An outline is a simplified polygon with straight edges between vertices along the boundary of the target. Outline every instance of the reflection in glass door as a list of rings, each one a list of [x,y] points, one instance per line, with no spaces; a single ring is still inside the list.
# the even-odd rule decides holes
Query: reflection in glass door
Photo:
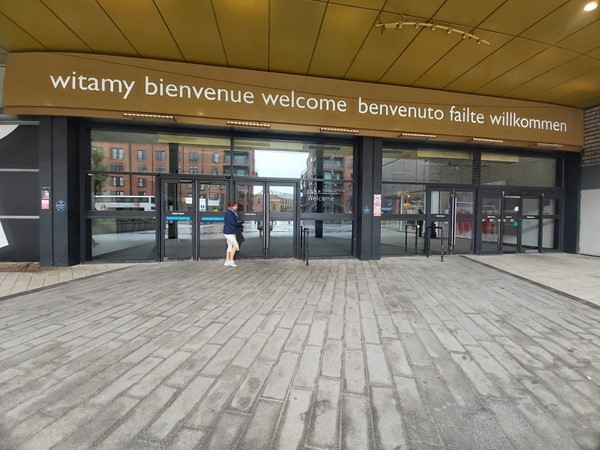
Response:
[[[274,182],[264,182],[236,182],[236,199],[239,204],[238,212],[244,223],[244,240],[240,247],[239,258],[289,258],[295,256],[296,215],[296,183]]]
[[[223,222],[224,214],[227,209],[227,184],[223,181],[214,181],[198,180],[196,183],[196,202],[198,213],[197,239],[198,245],[198,259],[206,259],[223,258],[225,251],[225,243],[223,233]]]
[[[194,249],[196,236],[193,230],[195,221],[192,202],[193,184],[193,180],[181,180],[163,179],[160,185],[161,193],[158,199],[162,202],[161,207],[162,214],[161,219],[162,260],[175,260],[194,259],[195,255]]]

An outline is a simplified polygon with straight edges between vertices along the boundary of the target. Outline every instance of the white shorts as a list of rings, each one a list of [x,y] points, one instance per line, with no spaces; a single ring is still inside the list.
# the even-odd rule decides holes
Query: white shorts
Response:
[[[225,238],[227,242],[227,252],[231,252],[234,247],[235,247],[236,251],[239,250],[239,246],[235,234],[224,234]]]

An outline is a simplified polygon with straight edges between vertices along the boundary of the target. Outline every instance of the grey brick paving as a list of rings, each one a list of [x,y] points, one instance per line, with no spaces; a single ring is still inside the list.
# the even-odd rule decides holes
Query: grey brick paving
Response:
[[[448,257],[442,265],[438,259],[410,258],[363,262],[355,260],[311,261],[308,267],[297,261],[241,261],[236,270],[211,261],[134,265],[0,300],[0,449],[271,449],[379,449],[599,449],[600,439],[600,308],[460,257]]]

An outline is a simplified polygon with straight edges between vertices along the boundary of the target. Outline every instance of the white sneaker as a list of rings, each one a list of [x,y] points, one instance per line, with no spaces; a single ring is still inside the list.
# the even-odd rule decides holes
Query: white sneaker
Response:
[[[224,266],[229,266],[230,265],[230,261],[225,261],[224,264]]]
[[[234,261],[230,261],[229,264],[229,266],[236,267],[237,267],[237,265]]]

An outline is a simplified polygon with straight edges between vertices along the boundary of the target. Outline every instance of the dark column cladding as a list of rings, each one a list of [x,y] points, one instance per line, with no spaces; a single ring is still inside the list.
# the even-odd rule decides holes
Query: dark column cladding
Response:
[[[581,180],[581,155],[578,153],[565,153],[564,162],[564,171],[563,186],[565,190],[564,223],[563,234],[564,238],[563,243],[563,251],[570,253],[578,253],[579,239],[579,203]]]
[[[381,217],[373,217],[373,195],[381,193],[381,176],[382,140],[374,138],[362,138],[358,145],[358,154],[357,181],[358,185],[357,216],[357,257],[362,260],[380,259],[381,221]]]
[[[80,230],[80,202],[79,183],[80,161],[78,147],[78,126],[69,118],[45,117],[40,119],[40,176],[39,191],[44,188],[50,188],[50,210],[40,210],[40,263],[44,266],[56,266],[63,267],[81,263]]]

